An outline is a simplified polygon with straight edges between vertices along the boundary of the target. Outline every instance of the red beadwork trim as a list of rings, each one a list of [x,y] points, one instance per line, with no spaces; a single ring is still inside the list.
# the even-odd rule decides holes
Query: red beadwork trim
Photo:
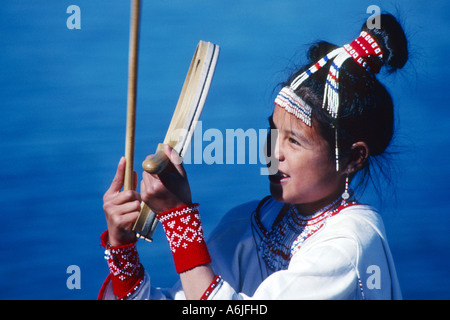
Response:
[[[221,275],[216,275],[215,277],[209,286],[205,291],[200,299],[201,300],[207,300],[210,295],[221,281],[222,281],[222,278],[219,276]]]
[[[261,244],[262,256],[268,267],[272,270],[278,270],[286,267],[294,254],[299,250],[303,243],[313,235],[324,227],[327,219],[336,215],[346,208],[358,204],[355,202],[345,202],[337,206],[337,203],[322,212],[306,217],[301,217],[288,206],[284,206],[272,226],[270,230],[266,230],[260,220],[258,210],[253,219],[263,235],[263,239]],[[282,241],[286,237],[292,240],[291,246],[286,246]],[[298,234],[293,233],[296,225],[298,228]]]
[[[171,249],[173,256],[177,273],[180,273],[191,269],[197,266],[210,263],[211,259],[204,239],[203,230],[198,211],[198,204],[192,204],[179,207],[162,213],[157,216],[163,227]]]
[[[132,243],[123,246],[111,247],[108,241],[108,231],[105,231],[101,236],[101,243],[105,249],[105,258],[108,262],[110,273],[107,278],[104,285],[100,291],[99,298],[102,297],[107,284],[111,279],[114,294],[116,295],[119,300],[127,299],[138,289],[143,282],[144,276],[144,267],[140,264],[139,257],[136,247],[136,241]]]
[[[357,64],[358,63],[362,68],[369,69],[371,73],[379,73],[382,64],[381,60],[383,56],[383,53],[377,42],[375,40],[370,34],[365,31],[362,31],[359,37],[353,41],[349,44],[344,46],[344,48]]]

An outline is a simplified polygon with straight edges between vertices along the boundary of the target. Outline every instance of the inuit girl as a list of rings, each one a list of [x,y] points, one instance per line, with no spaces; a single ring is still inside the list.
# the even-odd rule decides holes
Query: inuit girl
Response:
[[[278,171],[269,177],[270,195],[260,201],[246,203],[228,212],[205,241],[199,211],[199,204],[193,202],[187,176],[175,153],[166,146],[165,152],[173,162],[165,172],[157,176],[144,172],[139,192],[122,190],[125,159],[120,160],[115,178],[104,197],[104,207],[108,229],[101,238],[106,250],[110,272],[99,294],[101,299],[400,299],[401,295],[393,261],[386,238],[382,220],[375,208],[358,202],[349,186],[366,183],[376,159],[386,151],[393,136],[394,118],[393,102],[387,90],[377,79],[376,75],[383,66],[390,71],[402,68],[408,59],[407,42],[401,26],[391,14],[382,14],[381,28],[369,30],[364,23],[359,37],[342,47],[325,42],[319,42],[311,46],[307,54],[310,62],[292,75],[283,85],[275,100],[275,106],[269,122],[278,134],[269,138],[275,141],[272,155],[278,162]],[[152,286],[152,279],[141,263],[136,248],[136,237],[131,228],[139,213],[142,200],[157,214],[166,234],[181,281],[172,288],[163,289]]]

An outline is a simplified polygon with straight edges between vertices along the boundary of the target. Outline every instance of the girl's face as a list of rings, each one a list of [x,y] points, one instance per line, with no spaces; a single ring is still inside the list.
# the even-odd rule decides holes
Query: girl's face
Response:
[[[306,215],[311,214],[335,200],[342,194],[345,182],[345,175],[341,172],[336,172],[335,161],[330,157],[329,146],[325,139],[320,135],[314,124],[310,127],[280,107],[276,106],[272,115],[271,124],[278,132],[274,153],[274,157],[278,160],[278,173],[269,176],[271,193],[275,200],[285,203],[297,204],[301,213]]]

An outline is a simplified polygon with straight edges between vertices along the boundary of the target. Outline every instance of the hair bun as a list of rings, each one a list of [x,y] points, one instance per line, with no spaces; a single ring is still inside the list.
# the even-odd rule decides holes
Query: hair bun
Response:
[[[374,18],[376,19],[380,18],[380,28],[369,29],[365,22],[362,28],[362,31],[366,31],[372,35],[383,51],[383,62],[390,72],[403,68],[408,59],[408,50],[407,39],[402,27],[395,17],[390,14],[386,13]]]

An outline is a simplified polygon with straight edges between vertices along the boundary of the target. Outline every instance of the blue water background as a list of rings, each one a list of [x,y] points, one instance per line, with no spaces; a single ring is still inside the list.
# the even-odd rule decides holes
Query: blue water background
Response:
[[[135,169],[140,170],[140,163],[163,139],[195,48],[200,39],[221,44],[221,54],[213,83],[202,118],[203,131],[209,129],[266,128],[276,85],[287,77],[291,69],[302,62],[308,44],[321,38],[342,45],[357,37],[360,25],[369,17],[365,9],[372,4],[399,15],[410,38],[412,58],[406,68],[393,76],[379,75],[392,94],[396,103],[397,131],[394,143],[394,186],[384,189],[382,202],[370,187],[362,199],[381,208],[405,299],[450,299],[450,293],[450,215],[449,194],[450,118],[448,73],[449,27],[450,1],[385,1],[201,0],[143,0],[138,89]],[[3,0],[0,9],[0,299],[94,299],[108,271],[98,237],[106,227],[102,205],[102,196],[112,180],[119,159],[124,153],[125,118],[127,85],[129,1],[45,0]],[[227,210],[245,201],[262,198],[268,193],[267,178],[259,174],[261,165],[192,165],[186,165],[195,201],[200,202],[206,234]],[[159,227],[153,244],[138,242],[141,258],[156,285],[169,286],[177,279],[166,240]],[[66,8],[73,3],[81,8],[81,30],[68,30]],[[81,271],[81,289],[68,289],[66,283],[69,265],[78,265]]]

